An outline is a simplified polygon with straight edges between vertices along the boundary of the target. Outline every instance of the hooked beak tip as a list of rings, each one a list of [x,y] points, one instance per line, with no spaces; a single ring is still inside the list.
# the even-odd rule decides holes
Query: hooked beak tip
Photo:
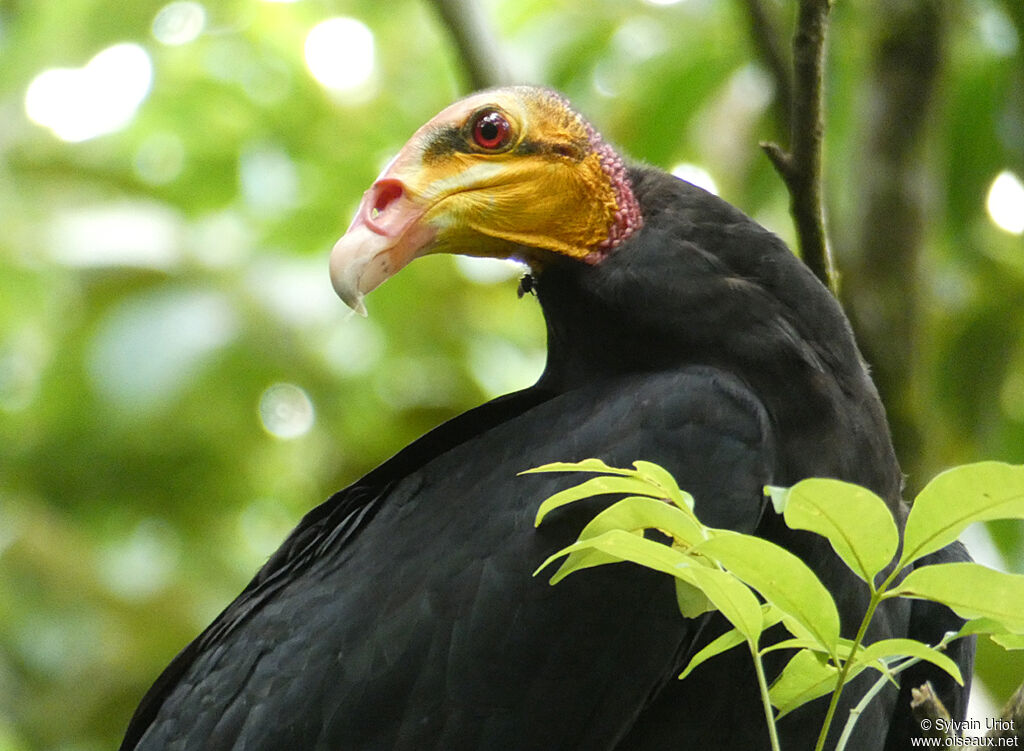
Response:
[[[364,255],[358,254],[359,246],[358,237],[360,233],[356,232],[357,237],[350,231],[337,242],[331,252],[329,263],[331,283],[337,295],[353,311],[364,317],[368,314],[363,301],[365,292],[362,286],[364,273],[369,259]]]
[[[351,309],[349,315],[356,314],[365,319],[368,315],[367,310],[363,301],[364,296],[362,294],[358,294],[355,298],[342,298],[343,302]]]
[[[367,315],[362,298],[407,264],[426,248],[435,235],[435,229],[420,222],[426,208],[411,199],[402,183],[395,178],[381,177],[364,196],[356,215],[345,234],[333,247],[330,257],[330,275],[335,292],[352,310],[362,316]]]

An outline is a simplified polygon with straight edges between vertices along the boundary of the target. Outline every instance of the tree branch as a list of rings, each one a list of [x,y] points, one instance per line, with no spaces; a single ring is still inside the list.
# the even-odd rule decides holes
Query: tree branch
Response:
[[[475,90],[493,87],[511,83],[511,77],[499,51],[496,38],[475,0],[430,0],[451,35],[459,54],[470,89]]]
[[[1001,719],[1005,722],[993,728],[987,733],[985,737],[996,738],[1013,738],[1019,740],[1024,739],[1024,683],[1022,683],[1004,706],[1001,713]]]
[[[927,682],[919,687],[911,689],[911,707],[913,714],[919,725],[922,720],[927,720],[926,726],[928,730],[922,729],[921,737],[926,738],[945,739],[950,736],[947,730],[951,718],[949,712],[935,692],[931,682]]]
[[[927,730],[922,730],[921,737],[944,740],[953,736],[949,726],[950,715],[936,694],[930,682],[912,689],[911,708],[917,721],[927,720]],[[985,738],[1002,739],[1020,739],[1024,737],[1024,684],[1021,684],[1005,705],[999,718],[1002,722],[997,723],[986,733]],[[982,747],[972,746],[966,747],[970,751],[978,751]]]
[[[790,152],[773,143],[763,143],[763,148],[784,181],[790,193],[790,208],[795,224],[801,257],[821,281],[835,292],[837,284],[834,264],[826,237],[821,187],[822,163],[821,153],[823,132],[822,92],[826,29],[832,0],[800,0],[796,31],[793,38],[793,80],[789,121]]]

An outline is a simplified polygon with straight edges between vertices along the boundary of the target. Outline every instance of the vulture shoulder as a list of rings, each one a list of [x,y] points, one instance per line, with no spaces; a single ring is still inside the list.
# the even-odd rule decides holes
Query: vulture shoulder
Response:
[[[592,457],[626,464],[641,456],[663,464],[695,495],[698,511],[710,523],[753,532],[765,508],[762,487],[771,477],[773,439],[763,406],[739,380],[716,369],[697,367],[666,373],[633,374],[553,395],[530,390],[492,402],[440,427],[310,513],[236,601],[169,666],[138,710],[122,749],[188,748],[221,749],[342,748],[378,749],[563,748],[614,749],[697,647],[707,619],[684,621],[676,609],[669,579],[626,566],[599,577],[573,576],[555,590],[532,572],[546,557],[571,541],[603,500],[560,510],[536,531],[532,523],[539,501],[566,485],[566,478],[552,475],[516,476],[516,472],[549,462]]]

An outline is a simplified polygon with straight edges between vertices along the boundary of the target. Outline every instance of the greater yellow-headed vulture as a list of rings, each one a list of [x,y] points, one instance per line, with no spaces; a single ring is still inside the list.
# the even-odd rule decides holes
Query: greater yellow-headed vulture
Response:
[[[237,599],[173,661],[142,700],[121,749],[373,751],[768,749],[768,737],[749,655],[738,649],[705,663],[683,682],[675,677],[693,654],[726,628],[717,614],[689,620],[678,614],[670,578],[631,566],[606,567],[570,578],[554,588],[531,574],[543,560],[572,540],[597,507],[566,507],[536,530],[533,517],[540,501],[566,484],[559,475],[517,475],[543,463],[598,457],[622,467],[639,458],[663,464],[696,499],[696,510],[706,523],[760,535],[792,550],[813,567],[837,600],[848,637],[866,605],[866,590],[819,536],[789,530],[765,504],[763,488],[819,475],[863,484],[883,496],[902,519],[901,477],[881,404],[838,303],[781,241],[725,201],[659,170],[627,164],[561,96],[544,88],[512,87],[480,92],[446,108],[416,133],[365,194],[355,217],[330,257],[331,280],[344,302],[363,312],[363,296],[419,255],[441,252],[519,259],[527,265],[548,326],[548,360],[537,385],[486,403],[434,429],[308,514]],[[848,751],[902,750],[916,731],[908,691],[930,677],[954,717],[963,717],[966,693],[941,672],[918,666],[867,706]],[[959,621],[943,607],[892,600],[881,609],[867,640],[903,635],[934,643]],[[783,748],[812,748],[826,707],[821,699],[780,720]],[[865,673],[844,696],[840,717],[860,699],[870,680]],[[970,676],[971,646],[957,641],[952,654]],[[927,561],[964,559],[963,548],[952,545]]]

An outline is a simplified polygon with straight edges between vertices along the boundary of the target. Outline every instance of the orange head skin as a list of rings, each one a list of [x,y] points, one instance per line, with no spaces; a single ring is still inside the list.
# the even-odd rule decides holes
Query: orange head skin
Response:
[[[331,279],[340,297],[355,310],[365,315],[361,298],[416,257],[439,252],[506,258],[514,256],[538,267],[549,253],[594,262],[640,227],[640,217],[621,162],[590,125],[557,94],[546,89],[518,86],[480,92],[449,106],[419,129],[365,194],[350,227],[331,252]]]

